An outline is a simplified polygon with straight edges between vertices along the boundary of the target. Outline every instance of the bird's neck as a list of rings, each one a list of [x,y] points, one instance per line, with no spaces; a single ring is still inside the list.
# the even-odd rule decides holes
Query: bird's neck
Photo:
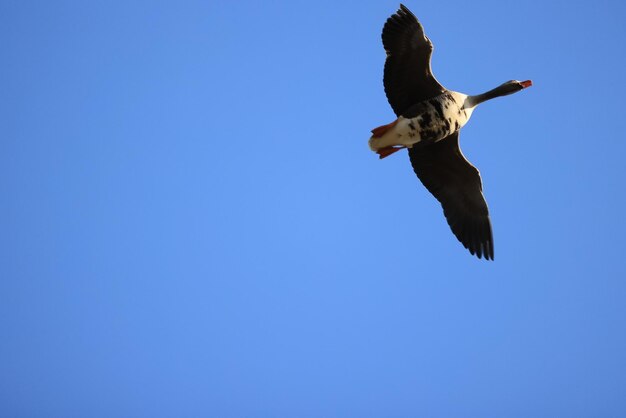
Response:
[[[511,94],[513,93],[507,85],[501,85],[482,94],[472,96],[468,96],[467,103],[471,106],[469,107],[474,107],[486,101],[499,97]]]

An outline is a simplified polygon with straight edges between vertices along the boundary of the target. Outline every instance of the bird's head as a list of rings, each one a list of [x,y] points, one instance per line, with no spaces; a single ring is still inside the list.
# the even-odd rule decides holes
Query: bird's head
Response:
[[[521,81],[515,80],[511,80],[502,84],[498,89],[502,96],[515,93],[521,90],[532,86],[532,81],[530,80]]]

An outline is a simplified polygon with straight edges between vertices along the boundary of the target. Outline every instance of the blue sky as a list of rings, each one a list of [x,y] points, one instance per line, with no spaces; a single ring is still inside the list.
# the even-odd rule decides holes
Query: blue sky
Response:
[[[460,136],[465,156],[480,169],[494,228],[495,262],[470,257],[451,234],[436,200],[418,183],[404,151],[380,162],[367,146],[370,129],[395,119],[381,87],[384,52],[379,37],[384,20],[398,8],[398,2],[269,2],[244,0],[167,2],[0,2],[0,191],[4,198],[0,203],[0,416],[21,417],[602,417],[626,415],[626,263],[624,259],[626,150],[623,131],[625,6],[618,1],[558,2],[405,2],[421,20],[435,47],[432,66],[439,80],[450,89],[475,95],[510,79],[533,79],[533,88],[480,106]]]

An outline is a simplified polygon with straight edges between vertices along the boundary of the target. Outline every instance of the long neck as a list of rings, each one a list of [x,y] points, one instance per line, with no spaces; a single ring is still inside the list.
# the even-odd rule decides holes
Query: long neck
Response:
[[[490,100],[494,98],[503,96],[511,94],[515,92],[515,90],[512,90],[510,85],[505,83],[493,89],[481,94],[472,96],[468,96],[467,101],[472,107],[484,102]]]

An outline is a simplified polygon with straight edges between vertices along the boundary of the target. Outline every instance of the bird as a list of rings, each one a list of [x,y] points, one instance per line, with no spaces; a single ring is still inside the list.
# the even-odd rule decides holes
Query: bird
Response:
[[[386,54],[383,78],[384,89],[389,103],[397,119],[390,123],[373,129],[368,143],[371,150],[378,153],[380,160],[406,147],[415,174],[426,188],[441,204],[446,219],[454,235],[471,254],[486,260],[494,260],[493,236],[488,207],[482,191],[482,182],[479,170],[465,158],[459,146],[459,131],[468,121],[477,105],[497,97],[513,94],[531,86],[533,81],[510,80],[487,92],[477,95],[468,95],[446,89],[438,81],[431,71],[431,60],[433,45],[416,16],[401,3],[399,9],[386,20],[382,32],[382,41]]]

